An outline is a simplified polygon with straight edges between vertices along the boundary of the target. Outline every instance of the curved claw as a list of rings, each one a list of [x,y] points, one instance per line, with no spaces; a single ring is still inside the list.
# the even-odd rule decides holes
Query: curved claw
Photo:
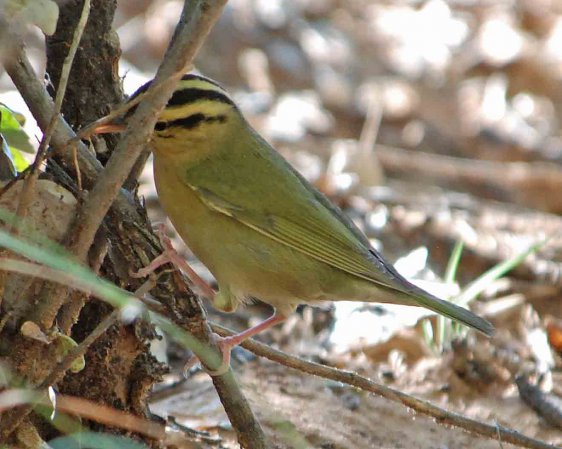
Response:
[[[217,376],[226,373],[230,367],[231,349],[245,340],[267,329],[272,326],[285,320],[285,317],[280,314],[276,313],[264,321],[242,332],[228,337],[223,337],[213,333],[213,335],[218,346],[222,354],[222,362],[220,366],[217,370],[209,370],[202,366],[202,367],[210,376]],[[185,365],[183,371],[185,377],[187,377],[187,372],[200,361],[196,356],[192,356]]]
[[[170,263],[174,265],[186,275],[194,286],[198,288],[205,297],[212,300],[216,293],[189,265],[177,252],[174,248],[170,239],[166,234],[164,224],[159,224],[156,228],[156,233],[164,250],[163,253],[158,256],[147,266],[141,269],[137,272],[130,273],[131,277],[140,278],[148,276],[153,273],[156,269],[165,264]]]
[[[205,367],[197,356],[193,355],[186,363],[183,368],[183,376],[187,377],[188,371],[198,364],[201,364],[201,368],[208,374],[213,377],[225,374],[230,368],[231,352],[233,347],[237,345],[237,343],[228,341],[233,337],[222,337],[216,334],[213,334],[222,355],[222,361],[220,366],[215,370],[210,370]]]

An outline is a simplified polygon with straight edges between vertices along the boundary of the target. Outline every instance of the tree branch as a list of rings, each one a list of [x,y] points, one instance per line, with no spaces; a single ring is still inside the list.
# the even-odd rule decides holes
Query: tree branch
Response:
[[[74,240],[69,248],[81,261],[85,258],[94,238],[96,232],[119,191],[149,139],[151,135],[158,116],[171,95],[178,81],[192,62],[193,58],[205,39],[214,23],[219,17],[226,0],[192,2],[186,1],[172,42],[145,98],[139,105],[128,123],[128,127],[113,153],[105,168],[78,214],[77,225],[72,235]],[[158,90],[153,88],[159,86]]]
[[[137,108],[131,127],[145,126],[142,139],[129,133],[119,147],[119,155],[102,182],[96,184],[96,180],[103,167],[81,142],[76,142],[76,154],[85,189],[96,189],[95,195],[90,194],[87,205],[82,210],[82,214],[93,211],[96,215],[86,224],[82,224],[79,237],[72,245],[78,255],[84,257],[103,216],[112,203],[110,222],[119,223],[122,229],[129,223],[144,223],[143,219],[130,201],[130,194],[119,188],[126,170],[119,169],[117,161],[134,160],[127,148],[137,151],[135,145],[146,143],[158,111],[166,102],[165,94],[151,89],[155,94],[154,100],[146,102],[146,106]],[[181,75],[197,50],[227,0],[204,1],[186,3],[182,24],[183,33],[176,32],[175,42],[168,53],[167,61],[177,56],[177,61],[170,62],[166,71],[160,70],[153,87],[158,87],[162,78],[169,97],[174,87],[174,83]],[[265,436],[234,379],[230,372],[213,380],[222,402],[243,447],[250,448],[266,448]],[[43,85],[39,82],[30,65],[21,46],[12,53],[16,56],[6,61],[5,68],[23,97],[42,130],[45,130],[52,116],[53,104]],[[212,342],[208,327],[192,294],[176,281],[180,277],[176,272],[160,285],[155,296],[176,313],[173,317],[175,321],[206,343]],[[63,167],[67,172],[74,173],[74,152],[71,145],[66,145],[75,135],[65,121],[59,115],[51,141],[53,146],[59,153]],[[0,428],[0,435],[6,436],[20,420],[8,420],[3,418]],[[150,250],[145,236],[135,233],[135,245]],[[187,29],[196,34],[190,39],[186,37]],[[0,18],[0,30],[9,30]],[[110,193],[104,193],[103,187],[109,187]],[[189,17],[188,27],[183,26]],[[40,321],[43,316],[36,316]]]
[[[35,185],[39,175],[39,170],[47,155],[47,151],[57,119],[60,114],[70,72],[75,55],[88,19],[90,8],[90,0],[85,0],[79,22],[74,32],[73,39],[68,53],[64,62],[60,82],[57,90],[53,112],[52,116],[40,142],[34,162],[22,188],[18,206],[16,210],[16,220],[12,226],[12,231],[17,233],[18,229],[17,223],[26,216],[27,209],[33,198],[35,190]]]
[[[514,430],[498,425],[491,425],[448,411],[429,402],[377,383],[353,372],[345,371],[308,361],[285,353],[253,340],[247,340],[240,345],[258,356],[259,356],[305,373],[342,383],[376,394],[392,401],[400,403],[415,411],[432,417],[439,423],[461,428],[475,434],[495,439],[501,438],[501,441],[522,447],[533,449],[560,449],[555,446],[526,436]],[[221,336],[232,336],[235,332],[220,325],[212,323],[211,328]]]

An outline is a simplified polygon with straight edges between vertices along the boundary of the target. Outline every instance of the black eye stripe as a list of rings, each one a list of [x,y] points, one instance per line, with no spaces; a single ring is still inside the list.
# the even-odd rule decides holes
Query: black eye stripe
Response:
[[[181,90],[175,91],[167,104],[169,106],[181,106],[197,102],[203,100],[209,100],[234,105],[233,101],[224,94],[218,91],[195,88],[187,88]]]
[[[182,77],[182,81],[195,80],[202,80],[208,83],[218,87],[223,90],[223,87],[217,82],[208,78],[201,76],[193,74],[186,74]]]
[[[154,128],[156,132],[157,131],[162,131],[166,129],[167,127],[167,123],[165,122],[157,122]]]
[[[208,100],[215,101],[235,106],[234,102],[225,94],[218,91],[201,88],[184,88],[174,92],[167,104],[167,106],[181,106],[196,102],[200,100]],[[219,88],[222,89],[220,85],[212,80],[192,74],[187,74],[182,77],[182,81],[197,80],[201,80]],[[153,81],[149,81],[137,89],[127,100],[130,101],[141,94],[147,91]],[[137,107],[135,106],[128,110],[125,116],[129,117],[133,114]]]
[[[197,113],[191,115],[187,117],[174,120],[167,122],[161,121],[156,123],[155,128],[156,131],[162,131],[166,129],[175,127],[187,129],[194,129],[202,123],[224,123],[227,121],[227,117],[224,115],[211,116],[207,116],[201,113]]]

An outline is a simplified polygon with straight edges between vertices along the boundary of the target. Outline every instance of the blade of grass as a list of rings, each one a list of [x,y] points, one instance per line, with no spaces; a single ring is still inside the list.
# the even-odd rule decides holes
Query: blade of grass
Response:
[[[455,244],[447,265],[445,273],[444,282],[447,284],[453,284],[455,281],[462,253],[465,244],[459,239]],[[450,329],[450,325],[451,320],[441,315],[438,315],[436,325],[436,335],[435,337],[437,342],[436,346],[441,353],[445,346],[445,342],[448,340],[450,335],[445,335],[451,333],[446,331]]]
[[[424,318],[421,323],[424,340],[429,347],[433,350],[437,351],[438,349],[436,345],[436,341],[434,335],[434,331],[430,319]]]
[[[491,283],[507,273],[523,262],[525,258],[531,254],[535,253],[545,245],[550,238],[547,238],[539,242],[533,244],[525,250],[518,254],[494,266],[465,287],[461,293],[452,300],[460,306],[466,306],[488,287]]]
[[[53,439],[48,442],[49,446],[53,449],[81,449],[86,447],[93,449],[148,449],[148,446],[132,440],[126,437],[93,432],[83,432]]]
[[[141,313],[146,310],[145,305],[130,293],[100,278],[90,270],[57,251],[46,248],[41,248],[9,234],[5,230],[0,230],[0,246],[8,249],[29,259],[45,265],[41,266],[11,259],[1,258],[3,268],[32,276],[44,277],[48,274],[45,270],[45,266],[56,271],[50,273],[50,280],[59,281],[68,281],[71,286],[88,294],[92,294],[117,308],[132,310],[136,315],[147,316]],[[202,343],[190,334],[159,314],[152,312],[149,315],[154,323],[160,327],[179,343],[191,350],[209,367],[219,367],[222,361],[220,355],[207,345]]]
[[[451,283],[455,282],[456,276],[458,269],[464,245],[463,241],[458,240],[455,244],[446,268],[445,275],[444,279],[446,283]]]

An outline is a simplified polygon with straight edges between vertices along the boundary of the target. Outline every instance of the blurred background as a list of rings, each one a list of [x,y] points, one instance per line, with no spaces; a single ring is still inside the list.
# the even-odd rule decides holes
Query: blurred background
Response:
[[[533,411],[515,381],[518,375],[547,395],[562,395],[562,296],[560,291],[562,259],[561,220],[562,204],[562,0],[436,0],[422,1],[314,0],[230,0],[196,61],[196,69],[227,87],[253,126],[305,176],[347,212],[377,248],[405,276],[439,296],[453,298],[464,297],[472,309],[494,322],[499,333],[492,341],[455,329],[417,309],[349,303],[318,309],[303,308],[283,326],[263,336],[265,340],[293,353],[361,372],[481,419],[492,419],[538,437],[560,443],[561,420]],[[184,2],[177,0],[119,1],[115,24],[123,52],[120,69],[126,94],[130,94],[153,75],[165,51]],[[367,405],[358,393],[336,386],[315,387],[295,379],[291,380],[331,408],[341,407],[348,414]],[[513,265],[507,277],[490,276],[479,288],[479,300],[465,293],[484,272],[549,238],[548,243]],[[212,318],[241,330],[271,312],[259,304],[226,317],[211,311]],[[41,135],[4,73],[0,77],[0,101],[29,117],[26,126],[30,135]],[[164,221],[153,186],[150,162],[143,173],[140,189],[153,221]],[[44,72],[43,36],[31,28],[27,39],[29,53],[39,74]],[[193,401],[187,422],[198,426],[198,412],[217,399]],[[460,263],[452,276],[446,276],[453,252],[461,241]],[[261,362],[256,363],[269,383],[275,383],[275,368]],[[214,422],[207,410],[204,425],[212,427],[223,420],[218,403]],[[240,350],[243,372],[250,357]],[[212,282],[204,267],[192,260],[197,269]],[[285,410],[304,406],[293,397],[293,407],[284,403]],[[277,391],[276,401],[294,394]],[[170,407],[164,399],[154,409]],[[304,434],[316,431],[310,423]]]

